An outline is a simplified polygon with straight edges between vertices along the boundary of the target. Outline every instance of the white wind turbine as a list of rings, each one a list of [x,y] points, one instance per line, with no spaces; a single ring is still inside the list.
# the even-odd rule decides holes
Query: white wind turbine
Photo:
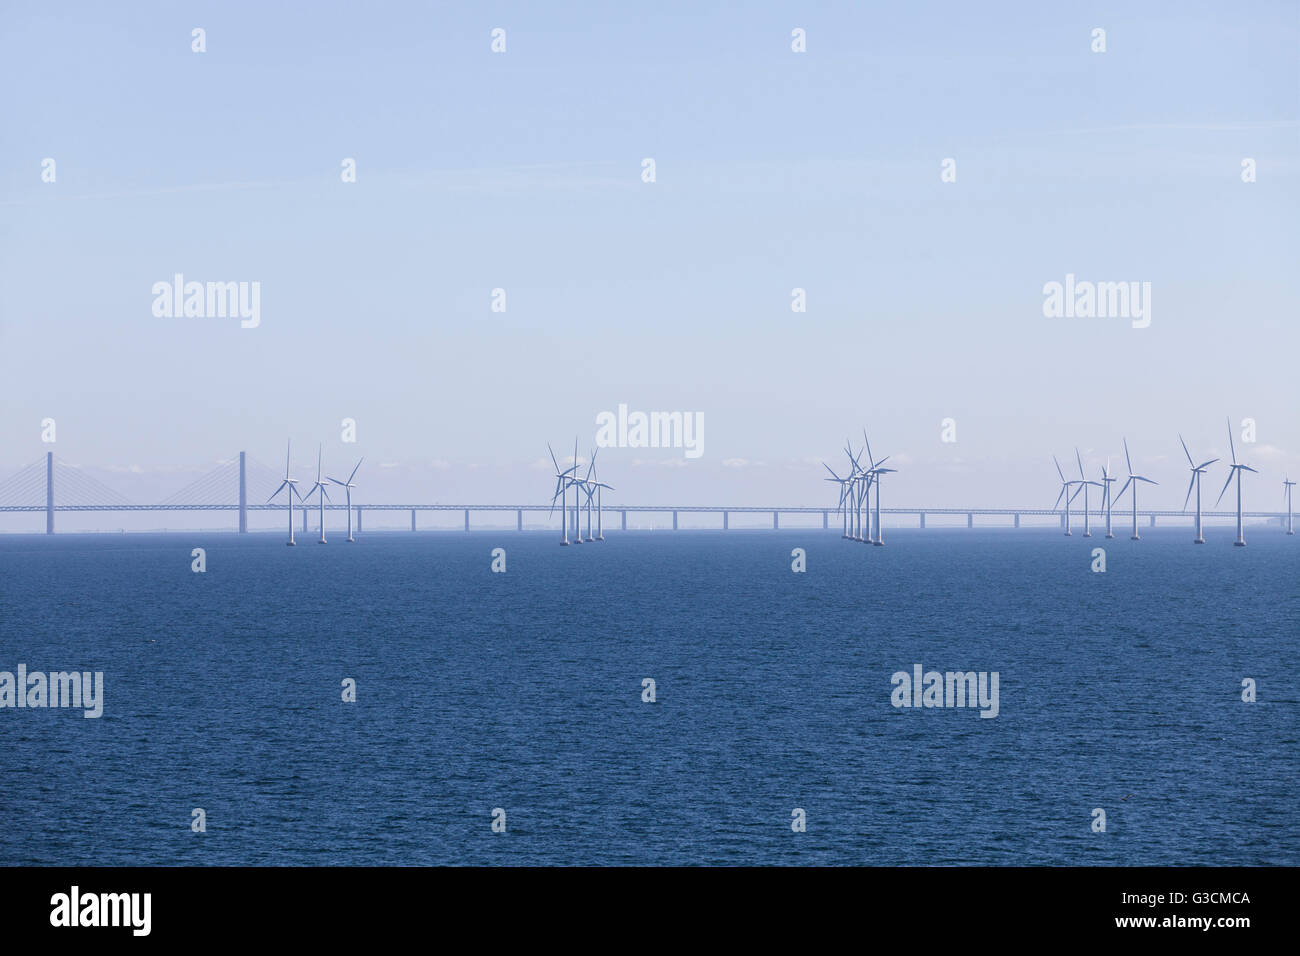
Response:
[[[600,533],[598,538],[592,534],[592,521],[593,501],[598,501],[601,489],[611,487],[595,480],[595,462],[599,448],[593,450],[586,477],[582,480],[581,489],[586,496],[587,530],[587,538],[589,542],[603,539],[603,533]],[[598,530],[601,527],[601,521],[599,504],[596,505]]]
[[[1106,465],[1102,469],[1102,480],[1100,483],[1104,489],[1103,493],[1106,518],[1106,538],[1110,539],[1114,537],[1112,529],[1111,512],[1111,490],[1110,485],[1118,479],[1109,475],[1109,458]]]
[[[1287,535],[1294,535],[1292,509],[1292,494],[1291,489],[1297,482],[1291,481],[1288,476],[1284,475],[1284,493],[1287,504]]]
[[[361,458],[358,462],[346,482],[340,481],[332,477],[327,479],[335,484],[345,488],[347,512],[348,512],[348,533],[347,542],[354,542],[352,526],[352,512],[350,500],[350,490],[356,486],[352,481],[364,458]]]
[[[1237,499],[1236,514],[1237,537],[1233,545],[1240,547],[1245,547],[1242,507],[1241,482],[1241,471],[1248,471],[1258,474],[1257,470],[1245,464],[1238,463],[1235,456],[1235,446],[1233,442],[1231,421],[1228,420],[1228,431],[1232,456],[1232,462],[1228,479],[1216,502],[1216,508],[1235,475],[1237,484],[1236,495]]]
[[[559,467],[553,451],[548,442],[548,448],[555,468],[556,488],[552,499],[550,515],[553,515],[555,503],[558,499],[561,503],[562,521],[562,538],[561,545],[566,546],[570,543],[568,539],[568,522],[567,489],[572,480],[572,474],[577,468],[575,453],[575,464],[569,468],[562,471]]]
[[[837,511],[843,513],[843,529],[842,538],[848,539],[849,535],[849,513],[845,505],[850,479],[840,477],[822,461],[823,466],[832,477],[822,480],[837,482],[840,487]]]
[[[580,495],[585,489],[585,479],[580,479],[576,476],[579,465],[578,452],[578,440],[575,435],[574,457],[574,476],[569,480],[575,492],[573,510],[572,514],[573,518],[574,544],[584,543],[582,537],[580,520],[581,514]]]
[[[1124,446],[1128,471],[1128,478],[1116,499],[1121,498],[1125,490],[1131,485],[1133,486],[1132,505],[1132,531],[1131,540],[1139,540],[1137,520],[1137,482],[1144,482],[1155,485],[1159,483],[1147,478],[1133,473],[1130,457],[1125,437]]]
[[[1195,531],[1194,544],[1204,544],[1201,501],[1201,476],[1209,465],[1215,463],[1218,459],[1212,459],[1199,465],[1195,464],[1185,443],[1180,433],[1179,438],[1191,469],[1191,476],[1183,509],[1185,512],[1194,486],[1196,494]]]
[[[1086,480],[1078,448],[1076,446],[1076,458],[1080,474],[1080,480],[1078,483],[1082,488],[1084,496],[1084,530],[1083,537],[1091,537],[1089,512],[1088,491],[1089,486],[1102,487],[1100,483],[1093,481]]]
[[[881,467],[892,456],[887,456],[876,462],[870,452],[868,443],[866,450],[868,456],[870,467],[866,473],[869,481],[868,488],[868,496],[870,492],[870,488],[873,483],[876,489],[875,500],[875,535],[874,546],[883,546],[883,530],[881,522],[880,505],[880,493],[881,475],[889,473],[896,473],[897,469]],[[870,528],[868,528],[868,540],[870,540]]]
[[[888,458],[876,462],[871,452],[868,438],[864,427],[863,431],[864,447],[854,459],[854,464],[864,485],[864,494],[866,501],[866,543],[884,543],[880,540],[879,505],[879,474],[894,471],[890,469],[881,470],[878,466]],[[877,541],[873,542],[873,525],[871,505],[871,490],[873,485],[877,486],[876,490],[877,504],[877,511],[874,522]],[[864,469],[858,464],[863,453],[868,457],[868,467]]]
[[[328,497],[325,483],[322,479],[321,468],[321,449],[318,445],[318,466],[317,479],[308,493],[307,500],[319,489],[319,505],[320,535],[318,543],[326,543],[324,527],[324,505]]]
[[[860,459],[864,451],[860,450],[856,457],[852,452],[850,443],[846,442],[845,450],[850,462],[849,478],[852,495],[855,527],[851,531],[850,538],[864,543],[871,543],[870,491],[872,480],[870,472],[861,468]],[[866,536],[863,535],[864,525],[864,508],[865,516]]]
[[[290,454],[291,442],[287,442],[286,455],[286,473],[281,485],[277,489],[268,499],[268,503],[274,499],[279,493],[287,487],[290,492],[288,498],[289,512],[289,538],[287,542],[287,546],[295,546],[294,531],[293,499],[296,495],[301,501],[301,496],[296,487],[297,480],[290,477]]]
[[[598,480],[594,482],[596,497],[597,533],[597,540],[604,541],[603,528],[603,512],[601,500],[601,496],[602,490],[616,490],[611,486]],[[593,454],[593,469],[596,454],[598,449]]]
[[[1065,521],[1064,532],[1065,536],[1072,536],[1070,506],[1073,500],[1078,494],[1078,489],[1075,490],[1073,496],[1069,494],[1071,488],[1076,482],[1065,479],[1058,460],[1053,454],[1053,461],[1062,483],[1062,487],[1054,506],[1054,510],[1061,504],[1062,498],[1065,498]]]

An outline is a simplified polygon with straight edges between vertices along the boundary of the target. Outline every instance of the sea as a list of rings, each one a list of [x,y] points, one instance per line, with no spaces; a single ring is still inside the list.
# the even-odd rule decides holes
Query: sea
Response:
[[[1210,527],[1205,546],[1193,546],[1190,529],[1143,529],[1141,542],[1041,529],[887,529],[884,548],[844,540],[837,530],[608,532],[604,541],[566,547],[544,532],[375,532],[286,547],[283,533],[0,535],[0,670],[103,672],[102,717],[74,708],[0,708],[0,864],[85,865],[1300,865],[1300,536],[1251,527],[1248,548],[1233,548],[1231,529]],[[998,707],[897,707],[895,677],[928,671],[998,674]]]

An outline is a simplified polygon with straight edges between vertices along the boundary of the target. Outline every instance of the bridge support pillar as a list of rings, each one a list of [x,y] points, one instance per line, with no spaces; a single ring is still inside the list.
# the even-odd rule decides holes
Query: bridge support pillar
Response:
[[[1152,528],[1156,527],[1156,514],[1151,514],[1150,517],[1150,527]]]
[[[410,516],[410,520],[411,530],[413,533],[416,529],[416,513],[415,509],[411,509]]]
[[[674,531],[678,530],[678,513],[675,509],[673,512],[673,529]]]
[[[302,534],[308,534],[308,510],[304,507],[302,510]]]
[[[53,459],[52,452],[47,452],[47,479],[46,512],[46,534],[52,535],[54,532],[54,510],[53,487]]]
[[[967,518],[968,518],[967,527],[969,528],[973,528],[973,513],[968,513]]]
[[[724,531],[729,529],[729,512],[723,510],[723,529]]]
[[[1059,526],[1064,529],[1065,526],[1065,516],[1063,512],[1059,517]]]
[[[919,526],[922,530],[926,528],[926,515],[924,512],[920,512],[919,517]]]
[[[823,530],[827,530],[829,527],[828,520],[828,514],[827,510],[822,512],[823,522]]]
[[[1020,514],[1016,513],[1013,517],[1013,528],[1020,528]]]
[[[779,514],[776,510],[773,513],[773,530],[779,530]]]
[[[239,496],[238,533],[247,533],[247,508],[246,485],[246,453],[241,451],[239,457]]]
[[[523,523],[523,514],[522,509],[517,509],[517,531],[522,531]]]
[[[467,533],[469,530],[469,516],[470,514],[469,509],[465,509],[464,516],[464,529]]]
[[[621,530],[626,531],[627,529],[627,511],[623,510],[621,513]]]
[[[360,506],[356,506],[356,529],[359,534],[362,529],[362,510]]]

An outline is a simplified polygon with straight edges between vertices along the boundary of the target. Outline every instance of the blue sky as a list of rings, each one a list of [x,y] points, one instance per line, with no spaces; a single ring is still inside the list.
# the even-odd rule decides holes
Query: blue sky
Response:
[[[626,501],[819,503],[819,466],[866,424],[878,451],[901,457],[896,503],[1022,503],[1055,497],[1049,455],[1120,456],[1122,434],[1174,505],[1186,486],[1177,432],[1211,453],[1226,451],[1225,416],[1257,420],[1259,441],[1247,453],[1271,484],[1300,467],[1296,413],[1300,8],[1293,3],[905,4],[315,4],[68,4],[8,3],[0,62],[0,466],[8,472],[42,456],[41,419],[57,420],[59,457],[108,469],[129,496],[176,485],[242,448],[273,466],[291,436],[306,459],[319,441],[333,460],[367,455],[375,498],[523,501],[547,497],[545,442],[590,444],[596,413],[617,408],[702,411],[707,425],[703,458],[610,448],[604,476]],[[180,271],[189,279],[261,282],[261,324],[153,316],[151,285]],[[1152,283],[1152,326],[1135,330],[1123,319],[1044,319],[1042,286],[1065,278]],[[357,419],[357,444],[339,443],[342,418]],[[957,443],[939,442],[942,418],[957,419]],[[490,312],[491,289],[507,289],[507,312]],[[492,28],[506,29],[507,53],[489,51]],[[807,30],[807,53],[790,52],[792,28]],[[357,183],[339,181],[344,157],[358,161]],[[807,313],[790,311],[793,287],[807,289]],[[940,183],[940,162],[956,159],[957,183]],[[57,160],[57,182],[40,182],[42,158]],[[190,52],[194,26],[206,29],[207,53]],[[1090,52],[1092,28],[1106,29],[1107,52]],[[1241,182],[1242,158],[1256,159],[1258,182]],[[640,181],[642,158],[656,159],[657,182]]]

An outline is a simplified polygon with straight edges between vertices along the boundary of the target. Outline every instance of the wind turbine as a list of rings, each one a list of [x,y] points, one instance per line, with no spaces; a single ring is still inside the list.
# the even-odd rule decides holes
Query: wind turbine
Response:
[[[290,491],[288,498],[289,510],[289,538],[287,542],[287,546],[295,546],[294,533],[293,499],[295,495],[302,499],[296,488],[297,480],[290,477],[290,454],[291,442],[287,442],[286,457],[286,473],[281,485],[277,489],[268,499],[268,503],[276,497],[283,490],[288,487]]]
[[[613,491],[612,487],[595,479],[594,465],[599,449],[593,450],[587,475],[582,481],[582,491],[586,494],[587,520],[587,533],[588,541],[604,540],[600,503],[600,491],[606,487]],[[592,537],[592,510],[593,498],[596,503],[598,536]]]
[[[1079,493],[1077,488],[1072,496],[1068,494],[1075,481],[1065,479],[1058,460],[1053,454],[1053,460],[1062,483],[1062,487],[1054,506],[1054,510],[1059,506],[1063,498],[1065,498],[1065,536],[1072,536],[1070,517],[1071,517],[1070,506],[1074,498]]]
[[[1180,433],[1180,440],[1191,469],[1191,476],[1183,509],[1185,512],[1194,486],[1196,493],[1195,535],[1194,544],[1204,544],[1202,520],[1201,497],[1201,476],[1209,465],[1217,462],[1218,458],[1207,461],[1200,465],[1195,464]]]
[[[866,543],[883,543],[883,541],[873,542],[871,502],[870,496],[872,486],[876,485],[877,499],[879,498],[879,477],[880,471],[878,467],[886,458],[876,463],[870,449],[869,441],[864,427],[863,431],[864,445],[854,462],[864,483],[864,495],[866,499]],[[877,500],[877,512],[875,516],[875,525],[876,539],[880,538],[880,520],[879,509]],[[868,458],[868,468],[862,469],[858,462],[864,452]]]
[[[1085,479],[1081,458],[1077,446],[1076,448],[1076,458],[1080,474],[1080,480],[1078,483],[1082,488],[1085,500],[1084,507],[1084,530],[1083,537],[1091,537],[1090,526],[1088,496],[1088,486],[1094,486],[1101,487],[1100,483],[1093,481],[1089,481]]]
[[[870,487],[873,483],[876,489],[875,502],[875,536],[874,546],[883,546],[883,532],[880,513],[880,493],[881,475],[888,473],[896,473],[896,469],[880,467],[891,457],[887,456],[876,462],[871,456],[868,444],[867,453],[871,467],[867,473],[869,477],[868,496],[870,492]],[[870,540],[870,529],[868,529],[868,540]]]
[[[320,505],[320,537],[318,543],[323,544],[327,543],[324,530],[324,504],[328,497],[325,483],[322,479],[321,472],[321,449],[318,445],[318,468],[317,479],[306,497],[308,498],[319,489],[320,493],[319,501]]]
[[[1100,483],[1104,489],[1104,504],[1106,516],[1106,538],[1111,540],[1114,536],[1112,529],[1111,512],[1111,493],[1110,485],[1118,479],[1109,475],[1109,458],[1106,465],[1102,469],[1102,480]]]
[[[575,435],[574,457],[574,477],[569,480],[575,491],[573,513],[574,543],[578,544],[583,543],[580,521],[581,508],[579,495],[584,490],[585,480],[576,478],[578,463],[578,440]]]
[[[575,453],[575,464],[571,467],[562,471],[560,470],[553,451],[548,442],[548,447],[555,469],[556,489],[552,499],[550,515],[553,515],[556,500],[560,500],[562,515],[562,538],[561,545],[566,546],[570,543],[568,539],[568,523],[567,492],[568,484],[572,479],[571,474],[577,469]]]
[[[1284,475],[1284,492],[1287,503],[1287,535],[1294,535],[1293,525],[1292,508],[1292,496],[1291,489],[1296,483]]]
[[[860,459],[864,451],[860,450],[856,457],[852,452],[850,443],[846,442],[845,450],[850,460],[850,477],[856,525],[855,532],[850,534],[851,539],[866,543],[871,543],[870,489],[872,478],[869,472],[861,468]],[[863,536],[864,514],[865,507],[866,537]]]
[[[597,533],[597,540],[604,541],[603,530],[603,513],[601,501],[601,492],[606,489],[611,491],[616,490],[605,482],[595,481],[596,495]],[[593,452],[593,463],[594,465],[595,452]]]
[[[345,488],[347,512],[348,514],[348,533],[347,542],[354,542],[352,527],[352,513],[350,501],[350,490],[356,486],[352,481],[364,458],[361,458],[358,462],[346,482],[340,481],[334,478],[328,478],[328,480],[336,484]]]
[[[823,461],[823,466],[832,477],[822,480],[837,482],[840,487],[839,498],[836,510],[843,513],[843,531],[842,538],[848,539],[849,535],[849,513],[845,505],[850,479],[840,477]]]
[[[1132,531],[1131,540],[1139,540],[1137,520],[1137,481],[1146,482],[1154,485],[1159,483],[1147,478],[1133,473],[1130,457],[1125,437],[1124,446],[1128,471],[1128,478],[1117,497],[1117,501],[1129,486],[1133,485],[1132,506]]]
[[[1233,458],[1228,479],[1216,503],[1216,507],[1235,476],[1237,481],[1237,504],[1236,517],[1237,537],[1233,545],[1240,547],[1245,546],[1242,510],[1241,481],[1241,471],[1249,471],[1258,474],[1257,470],[1245,464],[1238,463],[1235,456],[1235,446],[1233,442],[1231,421],[1228,420],[1228,430],[1231,453]]]

